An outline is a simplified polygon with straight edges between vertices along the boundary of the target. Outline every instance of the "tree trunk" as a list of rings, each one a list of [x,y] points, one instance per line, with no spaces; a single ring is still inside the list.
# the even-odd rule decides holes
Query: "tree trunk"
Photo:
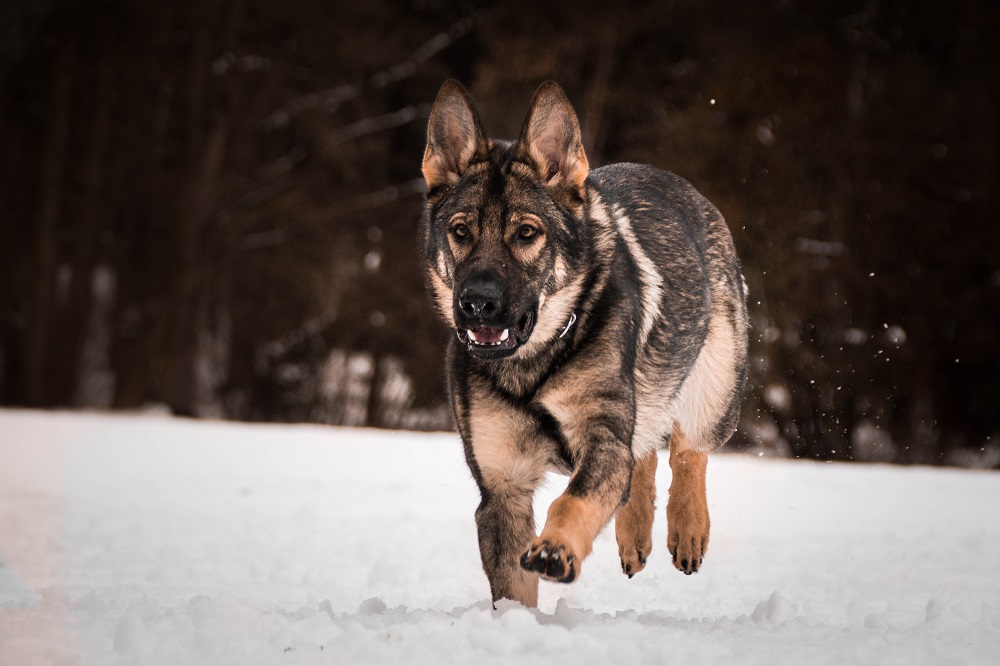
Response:
[[[206,230],[208,223],[220,208],[221,177],[231,135],[230,111],[211,99],[208,79],[214,46],[211,37],[223,8],[221,3],[212,3],[197,20],[198,30],[192,52],[190,96],[188,100],[190,175],[182,189],[177,228],[177,277],[168,308],[163,361],[164,370],[161,388],[164,399],[176,414],[197,415],[197,370],[199,333],[209,325],[208,312],[212,310],[212,292],[213,252],[205,246],[210,240]],[[225,18],[223,47],[231,46],[241,14],[241,2],[228,4]],[[209,122],[211,127],[206,138],[204,128]]]
[[[105,186],[105,165],[107,157],[113,107],[114,77],[107,46],[102,51],[97,77],[97,90],[94,97],[92,123],[89,142],[81,173],[84,190],[83,204],[77,216],[79,233],[75,236],[75,252],[72,283],[67,302],[60,313],[61,329],[77,331],[68,337],[60,355],[65,379],[61,402],[70,402],[77,406],[109,406],[107,395],[89,397],[86,386],[107,385],[109,369],[105,360],[110,356],[110,350],[114,297],[108,292],[113,292],[114,272],[109,266],[97,268],[99,250],[98,241],[107,211],[102,208],[102,193]],[[99,37],[105,46],[111,42],[111,32],[104,29]],[[88,339],[96,327],[103,331],[99,339]],[[102,376],[98,379],[84,376],[94,372]],[[94,354],[104,360],[103,366],[95,361]]]
[[[46,390],[47,359],[57,263],[56,226],[60,217],[70,129],[75,41],[71,38],[60,44],[55,54],[49,99],[48,125],[43,150],[43,154],[39,211],[34,241],[34,269],[33,292],[28,307],[27,324],[25,330],[25,395],[27,404],[33,406],[45,406],[49,397]]]

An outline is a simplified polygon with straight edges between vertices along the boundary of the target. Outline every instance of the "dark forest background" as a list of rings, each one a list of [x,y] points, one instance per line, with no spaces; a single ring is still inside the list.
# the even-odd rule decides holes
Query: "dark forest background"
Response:
[[[591,166],[633,160],[664,167],[688,179],[721,208],[733,232],[750,286],[752,367],[741,427],[729,448],[814,458],[1000,466],[1000,254],[998,168],[1000,101],[1000,14],[996,0],[840,2],[681,0],[653,3],[483,3],[434,0],[348,2],[311,0],[95,1],[3,0],[0,20],[0,405],[131,409],[163,404],[176,414],[249,420],[304,421],[400,428],[448,428],[442,353],[448,334],[432,314],[418,262],[416,233],[423,189],[419,171],[430,104],[444,79],[455,76],[470,88],[492,135],[515,137],[534,89],[549,77],[562,85],[580,114]]]

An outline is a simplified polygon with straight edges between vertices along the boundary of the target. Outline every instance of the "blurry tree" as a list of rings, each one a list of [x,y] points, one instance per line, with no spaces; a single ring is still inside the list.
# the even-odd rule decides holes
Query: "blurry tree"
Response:
[[[812,3],[667,2],[484,5],[446,0],[343,2],[231,0],[132,3],[11,0],[0,11],[0,403],[16,405],[126,407],[162,402],[179,414],[429,428],[448,427],[441,355],[448,334],[431,313],[414,243],[422,189],[419,171],[428,106],[445,77],[458,77],[472,89],[491,135],[516,136],[534,88],[547,77],[560,81],[579,111],[592,166],[626,160],[653,163],[686,177],[719,206],[734,231],[751,291],[752,379],[736,447],[816,458],[1000,465],[1000,359],[995,346],[1000,289],[998,215],[998,8],[989,0],[966,0],[946,6],[895,0]]]

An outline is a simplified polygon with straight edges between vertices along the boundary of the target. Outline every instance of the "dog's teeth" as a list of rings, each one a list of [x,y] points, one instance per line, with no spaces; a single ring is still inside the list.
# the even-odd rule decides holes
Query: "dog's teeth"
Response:
[[[500,346],[510,338],[510,329],[505,329],[501,332],[499,341],[486,340],[482,339],[482,335],[477,336],[473,329],[466,329],[467,338],[469,341],[478,345],[487,346]],[[492,335],[487,334],[490,338]]]

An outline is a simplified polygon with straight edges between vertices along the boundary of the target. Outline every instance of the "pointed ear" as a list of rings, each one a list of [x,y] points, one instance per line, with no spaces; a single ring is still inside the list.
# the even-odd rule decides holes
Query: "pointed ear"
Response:
[[[522,159],[526,158],[535,165],[542,182],[550,189],[566,187],[581,190],[589,171],[589,165],[584,150],[578,120],[573,108],[559,85],[552,81],[547,81],[540,86],[533,98],[528,118],[522,130],[519,142],[519,153]]]
[[[468,92],[458,81],[451,79],[443,83],[431,112],[427,133],[427,141],[422,168],[428,191],[436,187],[456,183],[474,159],[486,159],[489,151],[477,112],[473,106]]]

